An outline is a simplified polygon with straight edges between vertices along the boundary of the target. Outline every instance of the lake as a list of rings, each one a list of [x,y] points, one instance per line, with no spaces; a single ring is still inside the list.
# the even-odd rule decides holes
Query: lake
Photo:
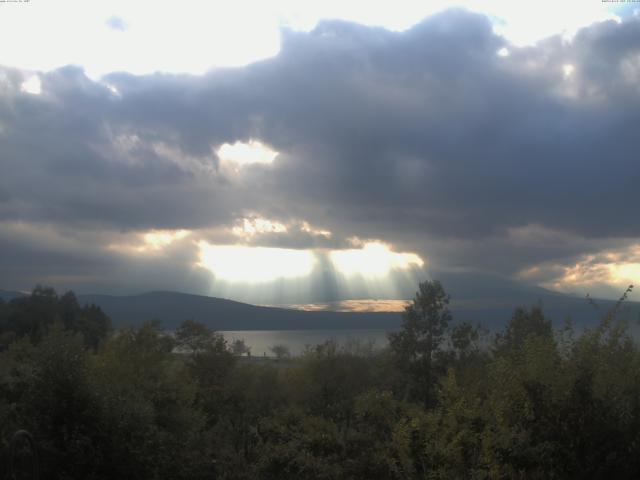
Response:
[[[246,331],[221,331],[226,340],[230,343],[237,339],[243,339],[246,345],[251,348],[251,356],[274,356],[269,347],[276,345],[285,345],[294,356],[302,353],[307,345],[313,346],[324,343],[328,340],[334,340],[340,345],[357,342],[363,345],[372,342],[374,348],[384,348],[387,344],[387,330],[377,329],[368,330],[364,329],[356,330],[268,330]]]

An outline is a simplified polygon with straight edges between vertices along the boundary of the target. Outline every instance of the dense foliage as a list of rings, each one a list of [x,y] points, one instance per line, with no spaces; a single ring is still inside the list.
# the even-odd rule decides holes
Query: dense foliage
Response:
[[[405,313],[403,330],[390,335],[390,347],[379,351],[365,345],[340,346],[330,342],[310,348],[300,357],[269,360],[240,355],[247,349],[232,349],[221,335],[196,322],[187,320],[173,336],[165,333],[153,321],[138,329],[110,332],[107,318],[97,307],[80,307],[71,292],[59,297],[53,290],[37,288],[30,297],[0,304],[0,440],[4,452],[11,433],[23,427],[34,434],[41,453],[44,477],[54,479],[459,479],[637,478],[640,471],[640,352],[622,320],[607,314],[599,326],[577,333],[568,324],[556,331],[539,308],[517,309],[506,328],[492,337],[469,324],[456,324],[447,308],[449,299],[439,282],[424,282]]]

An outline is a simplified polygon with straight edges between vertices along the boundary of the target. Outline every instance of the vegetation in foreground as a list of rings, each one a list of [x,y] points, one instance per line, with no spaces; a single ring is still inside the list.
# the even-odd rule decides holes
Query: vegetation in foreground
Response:
[[[453,323],[447,307],[449,299],[439,282],[424,282],[405,313],[403,330],[390,335],[390,348],[377,352],[363,346],[342,347],[330,342],[314,347],[286,364],[241,362],[221,335],[193,321],[186,321],[175,336],[167,336],[152,322],[136,330],[110,331],[108,318],[96,307],[80,307],[72,293],[59,296],[51,289],[38,288],[28,297],[0,304],[0,440],[6,466],[6,442],[14,431],[25,428],[34,434],[41,454],[43,478],[57,479],[470,479],[637,478],[640,471],[640,352],[615,310],[604,316],[598,327],[576,334],[569,324],[555,332],[539,308],[517,308],[505,329],[489,339],[477,326]]]

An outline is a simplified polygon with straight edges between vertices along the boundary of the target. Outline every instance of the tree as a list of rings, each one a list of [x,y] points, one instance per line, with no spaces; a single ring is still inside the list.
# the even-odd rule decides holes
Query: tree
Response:
[[[630,284],[613,306],[602,316],[599,328],[603,331],[607,329],[622,310],[628,298],[628,295],[632,293],[634,285]],[[587,293],[586,298],[589,304],[600,313],[601,313],[600,305]]]
[[[400,366],[416,380],[419,392],[426,405],[430,405],[434,401],[433,388],[436,379],[434,373],[434,362],[436,355],[439,351],[452,316],[448,308],[450,297],[444,290],[440,282],[436,280],[421,282],[413,302],[406,307],[404,312],[402,329],[398,332],[389,334],[390,347],[396,356]]]
[[[513,314],[503,333],[496,335],[496,353],[501,354],[516,354],[521,351],[528,337],[537,337],[551,341],[553,340],[553,332],[550,320],[545,317],[542,310],[539,306],[534,306],[528,311],[522,307],[518,307]]]
[[[92,304],[81,307],[75,295],[71,290],[59,297],[57,308],[65,329],[72,331],[81,333],[85,344],[91,348],[96,349],[101,341],[105,339],[111,329],[110,319],[106,316],[99,306]]]
[[[195,404],[197,391],[183,358],[172,353],[176,343],[171,336],[161,330],[157,321],[145,322],[139,329],[125,329],[108,339],[92,361],[91,384],[99,406],[100,424],[91,437],[101,442],[93,455],[86,454],[100,468],[94,476],[79,476],[66,478],[102,479],[111,478],[134,478],[141,479],[160,478],[185,479],[198,478],[191,472],[199,467],[190,461],[198,455],[199,444],[194,437],[204,426],[204,417]]]
[[[79,313],[78,329],[82,334],[86,345],[96,349],[101,342],[106,339],[111,329],[111,320],[102,310],[99,306],[93,304],[82,307]]]
[[[205,325],[192,319],[184,320],[179,328],[175,332],[175,339],[178,347],[189,353],[195,353],[204,349],[211,343],[214,332]]]
[[[297,408],[287,408],[261,421],[259,425],[263,443],[257,469],[257,478],[268,480],[322,480],[330,480],[349,477],[345,474],[344,441],[337,425],[330,420],[308,414]]]
[[[236,363],[236,359],[229,347],[226,340],[222,334],[212,330],[205,325],[193,320],[185,320],[175,333],[175,339],[178,347],[185,355],[185,364],[197,386],[197,402],[205,411],[209,422],[214,422],[222,400],[221,392],[224,388],[227,377]]]
[[[290,370],[292,377],[296,376],[299,381],[291,390],[293,397],[298,399],[307,405],[312,414],[330,418],[339,423],[343,422],[348,424],[354,415],[354,401],[355,397],[369,388],[372,380],[371,366],[367,358],[355,355],[339,345],[335,340],[330,340],[307,350],[294,367]]]
[[[38,343],[45,335],[48,329],[53,325],[56,320],[60,320],[59,307],[59,297],[53,288],[37,285],[29,296],[14,299],[10,303],[10,309],[8,319],[5,328],[10,331],[14,332],[17,338],[27,336],[34,343]]]
[[[234,356],[240,356],[244,355],[251,356],[251,349],[246,343],[244,339],[234,339],[230,347],[232,352]]]
[[[282,344],[277,344],[270,347],[269,348],[271,351],[275,356],[277,360],[286,359],[290,358],[291,354],[289,349],[286,345]]]
[[[90,359],[81,334],[63,329],[62,322],[56,322],[51,327],[35,349],[30,363],[31,369],[30,375],[25,378],[26,386],[17,410],[29,424],[24,426],[38,438],[38,447],[46,464],[47,478],[88,478],[94,465],[91,453],[96,451],[96,440],[99,430],[99,408],[96,395],[92,392]]]
[[[27,336],[34,343],[39,343],[56,322],[60,322],[64,329],[76,333],[81,333],[85,344],[95,350],[98,346],[107,336],[111,329],[110,320],[98,306],[90,305],[81,307],[74,293],[70,291],[60,296],[50,287],[37,286],[29,296],[14,299],[6,305],[0,309],[0,345],[5,346],[13,340]]]

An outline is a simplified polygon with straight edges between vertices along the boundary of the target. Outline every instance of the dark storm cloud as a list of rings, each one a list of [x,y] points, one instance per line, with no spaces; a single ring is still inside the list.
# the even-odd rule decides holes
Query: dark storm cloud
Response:
[[[280,221],[303,220],[333,232],[334,245],[343,244],[346,237],[379,238],[434,259],[431,264],[444,271],[449,268],[489,271],[510,275],[538,261],[570,258],[611,241],[632,241],[640,236],[635,202],[640,175],[638,126],[640,122],[640,19],[595,24],[580,31],[571,43],[553,37],[532,47],[516,48],[494,33],[487,17],[456,10],[433,16],[402,34],[338,21],[323,22],[311,33],[284,31],[280,55],[242,68],[214,70],[203,76],[112,74],[95,83],[73,67],[41,74],[43,94],[35,97],[19,90],[27,74],[6,68],[0,78],[0,157],[3,173],[0,182],[0,220],[53,223],[57,226],[127,231],[154,228],[206,228],[231,224],[247,211]],[[281,153],[273,165],[245,165],[238,174],[228,170],[214,154],[218,145],[259,138]],[[308,235],[273,236],[262,236],[268,245],[318,246],[318,239]],[[513,238],[514,231],[535,236],[536,228],[555,233],[536,247]],[[511,52],[506,58],[496,55],[503,46]],[[563,72],[565,64],[574,67],[570,76]]]
[[[0,226],[0,284],[17,289],[28,290],[38,284],[52,285],[61,290],[72,289],[79,293],[102,292],[121,294],[137,293],[152,290],[181,290],[194,293],[207,294],[210,280],[210,273],[198,266],[198,249],[192,238],[188,237],[175,242],[161,250],[148,249],[143,251],[137,249],[144,245],[138,235],[126,234],[117,231],[77,230],[68,227],[42,224],[32,225],[21,222],[4,222]]]

